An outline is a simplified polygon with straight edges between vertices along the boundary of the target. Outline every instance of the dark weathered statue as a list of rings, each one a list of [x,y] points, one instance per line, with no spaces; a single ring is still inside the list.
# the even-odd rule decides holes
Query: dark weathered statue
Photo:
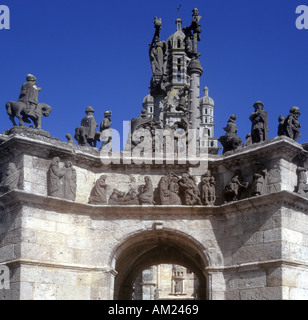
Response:
[[[218,140],[222,144],[223,148],[223,153],[225,153],[229,151],[235,150],[240,147],[241,147],[242,143],[242,139],[238,137],[237,132],[237,126],[235,122],[236,119],[236,115],[232,114],[234,115],[231,115],[228,121],[227,126],[223,128],[226,133],[223,137],[222,135]]]
[[[201,205],[200,193],[196,184],[194,177],[188,174],[189,173],[184,173],[179,181],[180,193],[182,199],[182,203],[185,205]]]
[[[179,187],[178,183],[179,179],[174,173],[170,173],[166,176],[163,176],[160,181],[158,187],[160,200],[162,205],[181,205],[181,200],[178,194],[179,194]]]
[[[215,178],[214,178],[209,170],[208,170],[201,179],[201,196],[203,201],[205,205],[214,205],[216,198],[215,188],[216,186]]]
[[[177,107],[176,105],[176,110],[178,111],[182,111],[187,118],[188,118],[188,104],[187,99],[188,101],[189,87],[187,86],[185,86],[179,90],[179,102]]]
[[[242,182],[242,178],[241,171],[237,169],[234,175],[230,180],[229,183],[225,186],[224,191],[224,198],[225,202],[230,202],[239,200],[241,195],[245,189],[246,190],[248,188],[249,184],[248,182]]]
[[[164,82],[166,82],[165,71],[166,73],[167,55],[167,46],[165,42],[160,40],[161,23],[161,19],[155,17],[154,22],[155,31],[153,39],[149,47],[149,54],[151,65],[153,76],[151,80],[151,91],[154,95],[154,93],[160,93],[164,91]]]
[[[159,123],[152,118],[147,117],[147,110],[143,109],[139,117],[131,120],[130,138],[131,148],[132,150],[138,146],[140,149],[140,154],[144,154],[145,148],[141,148],[140,144],[143,142],[143,146],[149,147],[149,150],[154,152],[155,148],[155,130],[159,127]],[[151,147],[152,144],[152,149]]]
[[[38,92],[42,90],[42,89],[36,86],[36,77],[30,74],[28,74],[26,78],[27,82],[23,84],[20,93],[18,101],[11,101],[7,102],[6,107],[7,113],[9,117],[12,122],[13,126],[17,126],[15,120],[15,116],[19,122],[19,126],[24,126],[24,123],[31,123],[31,119],[34,125],[33,128],[37,129],[41,129],[41,120],[43,116],[48,117],[52,109],[53,108],[44,103],[38,103]]]
[[[251,133],[252,143],[257,143],[268,140],[268,115],[267,113],[264,109],[263,111],[264,105],[262,102],[258,101],[254,104],[255,111],[250,115],[249,119],[251,120],[252,124]]]
[[[300,130],[301,126],[298,120],[298,118],[300,115],[299,108],[297,107],[292,107],[289,112],[289,114],[284,120],[284,117],[280,115],[279,119],[278,134],[280,136],[284,135],[294,140],[295,141],[297,141],[301,135]]]
[[[140,205],[141,204],[145,204],[152,205],[154,204],[154,191],[153,187],[152,182],[149,176],[145,176],[144,180],[145,182],[145,184],[139,187],[139,194],[138,196]]]
[[[75,136],[74,136],[78,143],[78,145],[85,146],[88,144],[93,147],[96,147],[98,141],[100,141],[101,133],[96,131],[96,129],[98,126],[93,115],[95,111],[94,110],[91,106],[88,106],[85,111],[86,115],[82,120],[80,126],[75,129]]]
[[[67,140],[68,143],[72,145],[75,145],[75,143],[71,134],[66,134],[65,136]]]
[[[89,200],[89,204],[102,205],[108,204],[107,203],[107,199],[106,194],[107,186],[106,181],[107,177],[106,175],[102,175],[96,182],[91,192]]]
[[[106,145],[110,145],[112,141],[112,137],[111,130],[110,128],[112,124],[111,119],[112,112],[110,111],[106,111],[104,114],[105,119],[101,122],[100,129],[101,135],[101,139],[103,142],[100,149],[103,149]],[[111,149],[111,147],[107,148],[110,149]]]
[[[5,173],[0,184],[0,193],[5,193],[14,190],[14,189],[18,189],[18,185],[20,176],[20,171],[17,169],[15,164],[13,163],[9,163]]]
[[[185,27],[184,26],[183,31],[185,35],[185,39],[184,40],[186,53],[190,58],[197,59],[200,55],[201,54],[197,52],[197,42],[201,40],[200,34],[202,33],[199,22],[201,20],[201,16],[199,16],[199,12],[197,8],[193,8],[192,22],[190,26],[191,27]]]
[[[246,140],[243,144],[243,147],[247,147],[252,145],[252,142],[251,133],[248,133],[246,136]]]
[[[255,164],[256,168],[256,171],[254,175],[253,176],[253,180],[251,188],[252,188],[252,196],[254,196],[263,195],[267,193],[267,170],[265,166],[261,163],[260,162],[256,162]]]

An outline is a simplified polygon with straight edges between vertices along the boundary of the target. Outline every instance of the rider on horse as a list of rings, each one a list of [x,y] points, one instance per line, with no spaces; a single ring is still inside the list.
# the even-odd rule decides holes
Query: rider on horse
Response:
[[[18,101],[25,103],[27,107],[26,107],[25,111],[28,113],[33,113],[33,111],[37,108],[38,102],[38,92],[42,90],[42,89],[36,86],[36,78],[33,74],[28,74],[26,78],[27,82],[25,82],[22,86],[19,97]]]

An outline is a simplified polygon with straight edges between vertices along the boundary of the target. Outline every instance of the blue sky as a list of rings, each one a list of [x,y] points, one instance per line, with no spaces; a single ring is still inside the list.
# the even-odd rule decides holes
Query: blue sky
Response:
[[[197,7],[201,16],[202,39],[198,48],[202,54],[200,58],[204,71],[201,81],[201,95],[204,86],[208,86],[210,95],[215,100],[215,137],[224,135],[223,128],[231,114],[237,114],[238,135],[244,140],[250,129],[249,115],[253,110],[253,102],[262,100],[269,115],[269,138],[277,136],[278,117],[281,113],[285,117],[292,106],[299,106],[301,111],[300,121],[302,125],[300,143],[308,142],[308,30],[297,30],[295,24],[297,16],[295,12],[298,5],[308,5],[308,0],[221,0],[206,0],[107,1],[91,0],[85,1],[73,0],[2,0],[1,4],[9,6],[11,13],[11,30],[0,30],[1,49],[0,54],[1,67],[0,88],[0,132],[12,127],[5,109],[5,103],[10,100],[17,100],[21,86],[27,74],[32,72],[37,78],[37,85],[43,88],[38,99],[54,107],[49,117],[43,119],[42,128],[64,141],[66,132],[74,135],[75,128],[79,125],[87,106],[91,105],[95,110],[95,119],[100,123],[106,110],[113,110],[113,128],[122,133],[122,121],[137,117],[141,111],[143,98],[147,95],[151,76],[148,48],[154,33],[153,21],[155,16],[162,18],[163,27],[161,34],[162,40],[166,40],[176,29],[177,8],[181,3],[180,16],[185,27],[191,24],[192,8]]]

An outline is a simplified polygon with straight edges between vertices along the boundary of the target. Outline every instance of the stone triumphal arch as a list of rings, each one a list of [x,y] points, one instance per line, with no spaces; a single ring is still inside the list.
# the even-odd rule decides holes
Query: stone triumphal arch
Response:
[[[67,141],[60,140],[41,128],[42,120],[55,108],[38,102],[39,88],[33,75],[27,75],[18,101],[9,101],[5,108],[14,126],[0,134],[0,266],[9,271],[9,289],[0,290],[0,299],[74,299],[91,300],[133,299],[137,297],[135,290],[138,284],[138,297],[158,299],[184,297],[184,268],[196,276],[199,290],[188,298],[213,300],[280,299],[308,299],[308,219],[307,144],[299,144],[299,107],[291,107],[288,115],[279,117],[278,137],[268,138],[268,117],[265,105],[260,100],[252,104],[249,119],[253,125],[244,143],[237,135],[236,115],[231,115],[225,128],[226,134],[218,139],[214,135],[214,100],[210,98],[208,88],[204,87],[204,95],[200,98],[200,78],[203,73],[197,44],[200,40],[200,14],[195,7],[191,24],[183,28],[181,18],[176,19],[176,31],[164,42],[160,36],[162,25],[160,18],[154,20],[155,33],[149,51],[152,73],[149,92],[143,101],[143,107],[138,117],[131,120],[130,132],[124,149],[116,153],[112,150],[112,111],[105,111],[100,127],[95,119],[93,107],[87,106],[80,124],[74,132],[66,135]],[[163,296],[155,282],[148,283],[137,275],[148,268],[146,276],[159,265],[173,265],[172,294]],[[156,287],[155,294],[148,295],[141,290]],[[33,121],[34,128],[24,124]]]

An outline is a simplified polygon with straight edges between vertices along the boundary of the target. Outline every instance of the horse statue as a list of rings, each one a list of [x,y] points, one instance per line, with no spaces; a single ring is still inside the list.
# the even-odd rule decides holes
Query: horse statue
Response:
[[[52,107],[44,103],[39,103],[36,105],[32,105],[30,109],[27,104],[21,101],[10,101],[6,103],[6,108],[9,118],[12,122],[13,126],[17,126],[15,119],[15,116],[19,121],[19,125],[20,127],[24,126],[24,123],[31,123],[31,119],[34,125],[33,129],[41,129],[41,120],[43,116],[48,117],[52,109]]]
[[[101,133],[96,131],[93,138],[90,138],[88,134],[88,128],[83,126],[80,126],[75,129],[75,133],[74,137],[77,141],[79,146],[87,146],[88,144],[92,147],[96,147],[97,146],[97,142],[100,142],[101,140]]]

